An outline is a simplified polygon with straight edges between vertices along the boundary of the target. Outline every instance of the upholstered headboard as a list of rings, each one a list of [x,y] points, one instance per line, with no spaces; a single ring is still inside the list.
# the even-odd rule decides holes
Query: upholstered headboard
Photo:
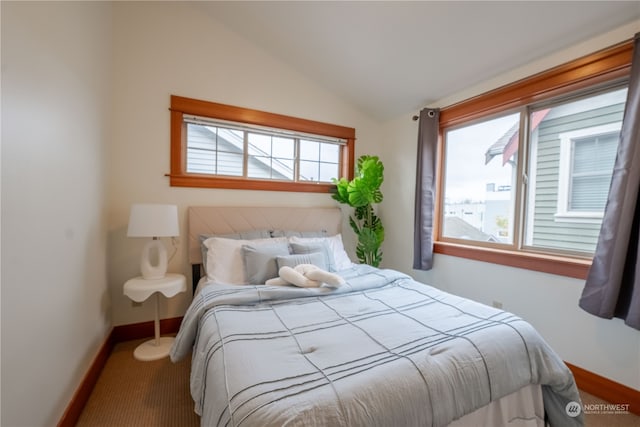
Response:
[[[192,266],[193,280],[196,284],[200,274],[200,265],[202,261],[202,254],[199,237],[202,234],[227,234],[253,230],[277,230],[310,231],[326,230],[328,235],[334,235],[341,232],[342,216],[340,208],[310,207],[233,207],[211,206],[188,207],[188,256],[189,262]]]

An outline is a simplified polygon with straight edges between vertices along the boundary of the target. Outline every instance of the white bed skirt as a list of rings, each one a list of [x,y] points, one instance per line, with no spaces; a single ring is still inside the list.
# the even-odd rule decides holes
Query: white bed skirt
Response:
[[[542,391],[540,385],[528,385],[515,392],[508,395],[458,419],[449,424],[449,427],[459,427],[482,426],[500,427],[504,426],[515,427],[544,427],[544,408],[542,395]]]

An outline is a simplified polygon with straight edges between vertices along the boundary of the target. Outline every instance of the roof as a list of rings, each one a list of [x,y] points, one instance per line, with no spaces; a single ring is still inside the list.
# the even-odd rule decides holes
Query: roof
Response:
[[[502,165],[506,164],[517,151],[518,150],[519,130],[520,123],[518,122],[513,125],[507,132],[489,147],[485,154],[485,164],[487,164],[496,156],[502,154]],[[531,129],[534,130],[538,127],[540,123],[551,109],[544,109],[532,113],[531,118]]]
[[[460,217],[454,216],[445,216],[444,221],[444,228],[448,236],[465,239],[480,241],[498,242],[499,240],[495,237],[489,234],[483,232],[473,226]]]

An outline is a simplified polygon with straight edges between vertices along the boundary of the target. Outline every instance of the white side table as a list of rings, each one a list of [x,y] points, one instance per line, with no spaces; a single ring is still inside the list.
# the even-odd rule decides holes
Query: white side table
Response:
[[[161,292],[165,297],[170,298],[181,292],[185,292],[187,288],[185,276],[180,274],[166,274],[165,278],[157,279],[145,279],[141,277],[137,277],[129,280],[124,284],[124,294],[135,302],[142,302],[155,293],[156,297],[154,326],[155,338],[139,345],[134,352],[134,357],[139,360],[144,361],[148,361],[157,360],[165,357],[169,354],[174,338],[172,337],[160,337],[159,302]]]

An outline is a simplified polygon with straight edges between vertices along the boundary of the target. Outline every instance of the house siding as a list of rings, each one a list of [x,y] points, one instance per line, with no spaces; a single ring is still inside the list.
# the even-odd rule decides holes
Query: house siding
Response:
[[[532,246],[583,252],[593,252],[597,241],[600,229],[600,222],[593,223],[572,221],[558,221],[555,216],[558,211],[558,204],[561,133],[569,132],[622,121],[625,103],[621,103],[588,111],[545,120],[540,123],[538,130],[538,139],[536,151],[537,161],[535,167],[535,206],[533,220]]]
[[[190,126],[189,131],[189,142],[187,152],[187,172],[227,176],[243,176],[243,150],[220,136],[217,147],[214,133],[202,126]],[[247,160],[251,178],[287,180],[291,179],[270,168],[270,159],[266,157],[251,156]]]
[[[202,126],[189,126],[189,133],[187,155],[187,171],[193,173],[216,174],[216,170],[219,175],[242,176],[242,150],[234,145],[219,137],[218,147],[216,144],[216,134]]]

